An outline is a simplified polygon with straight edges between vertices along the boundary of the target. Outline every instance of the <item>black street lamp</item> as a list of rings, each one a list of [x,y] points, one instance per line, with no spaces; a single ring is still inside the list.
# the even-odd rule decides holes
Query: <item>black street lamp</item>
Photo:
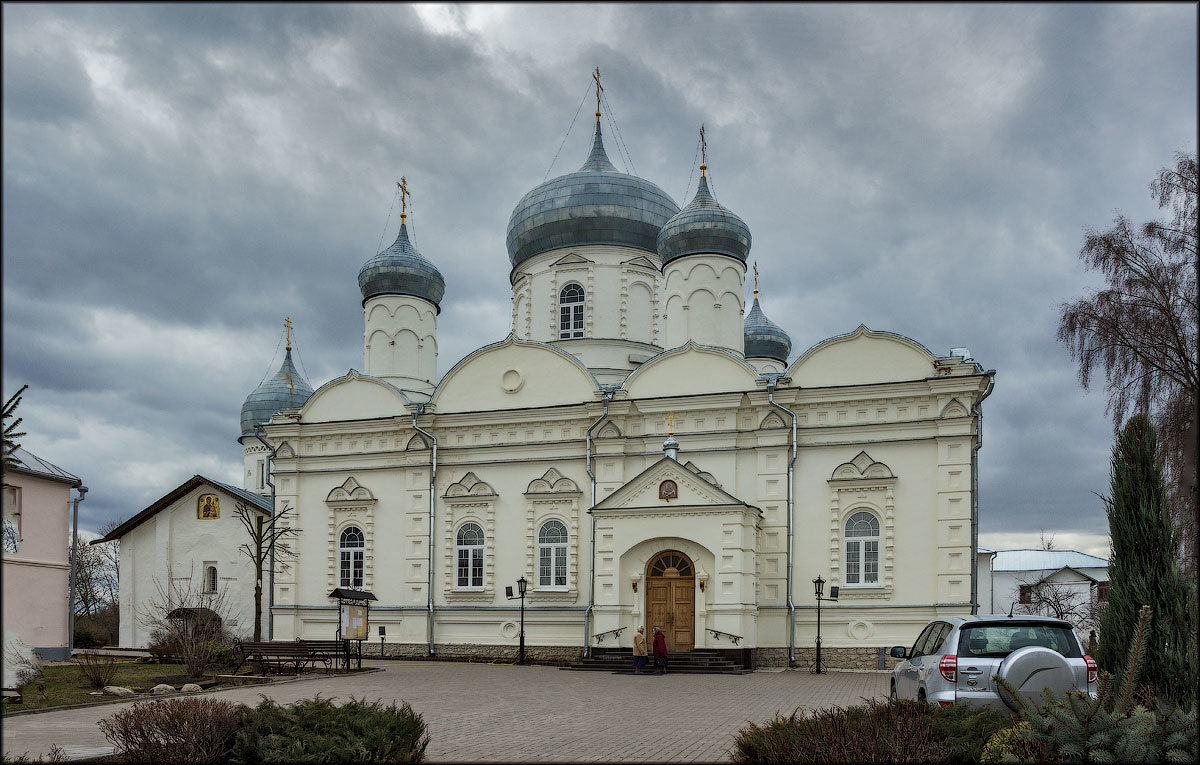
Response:
[[[517,664],[522,665],[526,664],[525,659],[524,604],[528,582],[523,576],[517,580],[518,596],[512,595],[512,587],[506,587],[506,595],[509,600],[520,598],[520,622],[519,645],[519,654]]]
[[[822,674],[827,673],[821,662],[821,604],[823,600],[837,602],[839,591],[839,586],[831,586],[829,598],[823,596],[825,580],[819,576],[813,581],[817,607],[817,627],[815,664],[810,671],[815,674]]]

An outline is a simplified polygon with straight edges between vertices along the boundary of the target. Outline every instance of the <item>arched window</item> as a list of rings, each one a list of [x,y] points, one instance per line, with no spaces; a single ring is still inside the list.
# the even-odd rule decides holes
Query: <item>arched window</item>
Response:
[[[569,284],[561,290],[559,301],[560,315],[559,338],[564,339],[583,338],[584,332],[585,291],[579,284]]]
[[[846,550],[846,585],[870,585],[879,583],[879,550],[880,530],[879,521],[872,513],[862,511],[851,514],[845,525]]]
[[[365,539],[362,531],[358,527],[350,526],[341,533],[339,542],[340,564],[339,587],[358,588],[363,587],[364,573],[364,555]]]
[[[539,532],[539,587],[565,587],[567,583],[567,551],[568,533],[564,524],[557,520],[550,520],[543,524]]]
[[[216,593],[218,590],[218,573],[216,565],[209,565],[205,567],[204,584],[204,593]]]
[[[485,536],[481,527],[475,523],[469,522],[462,525],[458,531],[456,539],[457,579],[457,587],[483,587],[484,554]]]

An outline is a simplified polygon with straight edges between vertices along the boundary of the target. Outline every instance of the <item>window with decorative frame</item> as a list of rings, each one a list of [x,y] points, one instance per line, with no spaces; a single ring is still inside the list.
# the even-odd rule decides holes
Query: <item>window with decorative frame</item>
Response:
[[[357,526],[350,526],[343,530],[339,538],[339,587],[357,588],[363,588],[365,538],[362,531]]]
[[[568,533],[566,526],[559,520],[553,519],[544,523],[539,530],[538,546],[539,550],[539,570],[538,587],[567,588]]]
[[[866,511],[859,511],[852,514],[847,520],[845,526],[845,582],[847,586],[877,586],[879,582],[879,560],[880,526],[879,521],[874,514]]]
[[[569,339],[582,338],[584,334],[584,325],[586,298],[584,289],[581,285],[573,283],[567,285],[560,291],[559,302],[559,339]]]
[[[484,553],[486,537],[482,528],[474,522],[466,522],[459,528],[456,537],[456,582],[458,587],[483,587],[484,581]]]

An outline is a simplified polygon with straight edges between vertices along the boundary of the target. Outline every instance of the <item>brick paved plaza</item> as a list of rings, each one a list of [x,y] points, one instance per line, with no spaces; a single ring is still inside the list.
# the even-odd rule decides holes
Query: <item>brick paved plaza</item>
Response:
[[[739,676],[719,675],[635,676],[563,671],[556,668],[429,662],[382,663],[386,670],[359,676],[323,677],[271,686],[215,692],[213,696],[249,704],[257,703],[260,692],[282,703],[316,695],[408,701],[429,723],[431,741],[426,754],[429,761],[726,761],[736,732],[748,721],[764,722],[779,711],[789,713],[795,708],[858,704],[862,698],[885,697],[888,685],[888,674],[836,672],[817,677],[802,671],[760,672]],[[45,753],[55,743],[76,758],[111,751],[95,722],[117,711],[122,705],[103,706],[19,716],[4,719],[3,750],[8,755]]]

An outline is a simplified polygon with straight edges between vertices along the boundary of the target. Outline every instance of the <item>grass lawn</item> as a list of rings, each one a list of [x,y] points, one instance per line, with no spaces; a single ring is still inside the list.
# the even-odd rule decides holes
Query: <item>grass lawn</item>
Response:
[[[6,712],[88,703],[116,698],[111,696],[94,696],[89,693],[102,689],[87,686],[77,665],[44,666],[45,690],[44,698],[38,690],[36,681],[24,688],[22,704],[4,704],[2,709]],[[111,685],[128,687],[136,691],[146,690],[161,682],[166,682],[180,688],[181,682],[180,677],[187,673],[183,664],[155,664],[132,661],[119,661]]]

